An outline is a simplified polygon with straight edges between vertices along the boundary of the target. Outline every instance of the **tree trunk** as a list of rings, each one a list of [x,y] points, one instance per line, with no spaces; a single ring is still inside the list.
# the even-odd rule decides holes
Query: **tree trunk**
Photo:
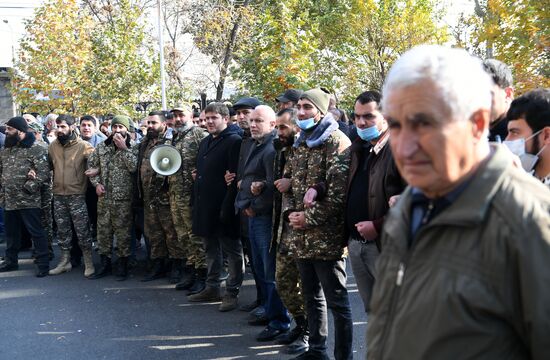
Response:
[[[216,100],[219,101],[222,99],[226,79],[230,63],[232,59],[235,42],[236,42],[242,16],[242,13],[239,13],[236,19],[234,20],[233,27],[230,33],[229,41],[226,47],[222,64],[219,71],[219,81],[216,87]],[[244,0],[242,6],[245,7],[249,4],[250,0]]]

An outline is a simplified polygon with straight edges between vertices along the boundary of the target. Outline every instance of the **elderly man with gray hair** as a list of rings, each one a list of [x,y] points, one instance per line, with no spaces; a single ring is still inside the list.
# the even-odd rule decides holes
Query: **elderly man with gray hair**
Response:
[[[392,67],[384,85],[382,107],[390,128],[392,152],[399,170],[409,185],[389,215],[382,231],[383,250],[377,263],[378,277],[374,289],[367,333],[368,360],[389,359],[540,359],[547,358],[550,351],[550,286],[550,191],[516,166],[502,145],[489,145],[487,138],[490,117],[492,80],[484,71],[481,62],[464,51],[436,46],[419,46],[405,53]]]

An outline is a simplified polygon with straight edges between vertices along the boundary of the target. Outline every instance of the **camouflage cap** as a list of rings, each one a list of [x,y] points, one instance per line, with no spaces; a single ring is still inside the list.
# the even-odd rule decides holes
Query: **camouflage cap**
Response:
[[[34,131],[38,133],[42,133],[44,130],[44,128],[42,124],[38,122],[32,122],[28,124],[28,127]]]

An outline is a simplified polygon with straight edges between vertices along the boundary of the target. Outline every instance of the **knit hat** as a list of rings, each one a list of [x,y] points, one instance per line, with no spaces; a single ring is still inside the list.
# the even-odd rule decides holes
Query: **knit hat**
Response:
[[[257,98],[251,97],[244,97],[240,99],[233,105],[233,109],[236,111],[240,109],[254,109],[258,106],[262,104],[260,102]]]
[[[112,127],[116,124],[119,124],[124,126],[128,131],[130,128],[130,124],[131,120],[128,116],[124,115],[117,115],[112,119],[111,123],[111,127]]]
[[[44,130],[44,128],[42,124],[38,122],[32,122],[28,124],[28,127],[34,131],[38,133],[42,133]]]
[[[308,100],[314,104],[323,115],[326,115],[328,110],[329,105],[330,95],[318,88],[314,88],[304,92],[300,97],[300,99],[304,99]]]
[[[22,132],[27,132],[28,130],[28,125],[26,120],[22,117],[13,117],[5,124]]]

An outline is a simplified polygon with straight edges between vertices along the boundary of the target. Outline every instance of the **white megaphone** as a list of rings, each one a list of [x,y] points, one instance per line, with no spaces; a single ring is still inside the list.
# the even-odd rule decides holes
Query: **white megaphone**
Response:
[[[180,168],[182,163],[182,159],[180,154],[178,150],[174,147],[170,145],[160,145],[155,147],[151,154],[150,158],[150,162],[153,169],[157,174],[165,176],[169,176],[175,174]]]

